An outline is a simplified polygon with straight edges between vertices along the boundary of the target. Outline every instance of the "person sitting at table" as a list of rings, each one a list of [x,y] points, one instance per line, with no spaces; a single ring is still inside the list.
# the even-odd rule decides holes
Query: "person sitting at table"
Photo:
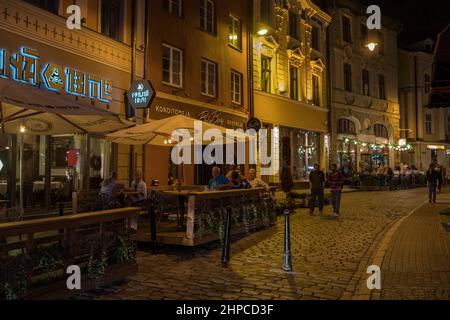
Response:
[[[249,183],[246,178],[241,175],[238,170],[234,170],[231,174],[231,178],[230,180],[231,184],[230,188],[233,189],[238,189],[249,188],[251,187]]]
[[[212,177],[209,182],[208,185],[208,190],[222,190],[232,185],[228,179],[222,175],[221,174],[221,169],[218,167],[213,167],[212,170]]]
[[[126,200],[129,205],[134,206],[142,206],[146,200],[147,198],[147,186],[145,182],[143,181],[142,177],[142,173],[138,171],[136,171],[135,178],[131,185],[131,190],[132,190],[138,193],[137,194],[129,195]]]
[[[258,178],[256,178],[256,170],[254,169],[250,169],[248,175],[248,181],[250,184],[252,188],[260,188],[262,187],[267,189],[268,191],[269,187],[268,184]]]
[[[123,206],[123,202],[124,204],[123,194],[122,190],[124,189],[124,185],[118,182],[118,176],[117,172],[112,172],[109,178],[104,180],[101,187],[100,194],[106,195],[111,200],[115,199],[120,201]]]

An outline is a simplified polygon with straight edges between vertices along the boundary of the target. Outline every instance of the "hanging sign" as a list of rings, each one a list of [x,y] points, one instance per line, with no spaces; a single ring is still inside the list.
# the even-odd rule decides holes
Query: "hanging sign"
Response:
[[[150,81],[148,80],[141,80],[137,81],[134,81],[129,92],[127,94],[128,101],[134,109],[148,109],[151,104],[153,100],[156,95],[156,93]]]

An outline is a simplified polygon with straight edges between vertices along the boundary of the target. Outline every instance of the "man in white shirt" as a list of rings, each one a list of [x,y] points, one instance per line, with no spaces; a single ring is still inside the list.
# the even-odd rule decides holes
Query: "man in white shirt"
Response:
[[[142,205],[145,201],[147,198],[147,188],[146,183],[142,180],[142,176],[141,172],[137,171],[135,175],[135,180],[132,182],[131,187],[132,190],[137,192],[139,194],[129,196],[129,201],[131,205]]]
[[[260,179],[256,178],[256,173],[255,169],[250,169],[249,171],[248,178],[249,179],[247,179],[250,184],[252,188],[258,188],[263,187],[267,189],[268,191],[269,187],[265,182]]]

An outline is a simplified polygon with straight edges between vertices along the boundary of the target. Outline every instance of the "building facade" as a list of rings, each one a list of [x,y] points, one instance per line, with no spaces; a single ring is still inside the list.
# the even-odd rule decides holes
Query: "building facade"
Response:
[[[284,137],[290,137],[291,158],[290,162],[294,181],[305,181],[316,162],[326,169],[328,161],[328,105],[326,37],[326,31],[331,18],[308,0],[278,1],[254,0],[253,69],[254,103],[254,115],[262,121],[264,127],[274,130],[276,149],[278,154],[271,155],[276,166],[282,166],[281,160],[282,141]],[[270,182],[279,183],[279,175],[263,177]]]
[[[397,35],[400,29],[400,25],[383,15],[381,30],[368,30],[366,23],[367,17],[365,8],[355,1],[338,1],[329,2],[327,11],[332,17],[329,34],[331,59],[329,66],[332,86],[331,97],[331,161],[343,168],[346,174],[382,165],[393,167],[397,164],[399,155],[396,149],[401,130],[400,125],[400,112],[398,94]],[[374,47],[367,45],[373,43]]]
[[[399,50],[398,58],[399,64],[399,89],[401,112],[401,119],[402,127],[406,129],[402,133],[402,137],[413,146],[412,150],[402,152],[402,162],[411,166],[414,165],[420,170],[426,171],[431,163],[437,163],[446,167],[449,166],[450,140],[450,113],[446,108],[430,109],[426,107],[429,103],[429,98],[432,75],[433,55],[432,53],[433,41],[428,39],[415,44],[404,50]]]
[[[132,1],[93,0],[75,1],[82,9],[83,24],[80,30],[71,30],[66,26],[67,15],[66,8],[74,3],[68,0],[26,1],[0,0],[0,47],[2,72],[0,81],[16,80],[26,91],[28,87],[37,88],[43,96],[50,95],[51,89],[55,89],[55,81],[50,87],[47,79],[58,80],[60,85],[57,89],[64,92],[63,96],[71,99],[76,95],[78,101],[86,105],[94,105],[113,112],[124,118],[126,114],[125,93],[129,90],[132,79],[143,77],[144,53],[140,48],[145,44],[143,25],[144,13],[143,2],[139,2],[133,11]],[[118,171],[119,179],[128,186],[134,169],[142,169],[142,151],[136,149],[132,154],[130,147],[115,145],[107,142],[100,136],[88,134],[72,134],[69,129],[64,135],[46,136],[43,124],[52,127],[53,123],[35,123],[33,127],[25,123],[20,134],[0,134],[0,158],[1,162],[0,179],[0,194],[3,199],[8,199],[10,207],[20,202],[18,189],[14,186],[21,184],[23,188],[23,203],[28,209],[45,210],[54,205],[55,199],[71,199],[71,190],[98,188],[101,181],[109,176],[111,171]],[[22,162],[19,166],[18,139],[23,140]],[[101,99],[96,90],[108,91],[108,99]],[[137,40],[133,42],[132,25],[134,20]],[[2,117],[2,125],[10,120]],[[133,43],[139,48],[134,52],[132,48]],[[53,70],[53,74],[47,74],[46,70]],[[34,67],[28,67],[31,60]],[[22,70],[20,63],[25,60]],[[66,82],[61,79],[73,79]],[[31,71],[33,78],[28,77]],[[23,77],[25,70],[27,78]]]
[[[228,128],[244,128],[248,119],[249,101],[248,78],[248,32],[249,6],[248,1],[238,0],[224,1],[202,0],[197,1],[183,0],[165,0],[152,2],[149,17],[149,25],[150,35],[148,57],[148,73],[157,93],[154,101],[148,113],[148,119],[161,119],[180,114],[212,123]],[[171,147],[146,146],[146,181],[158,180],[161,185],[166,185],[169,175],[181,179],[187,184],[206,185],[211,174],[211,167],[206,165],[188,165],[174,166],[170,160]],[[223,172],[230,168],[223,165]]]

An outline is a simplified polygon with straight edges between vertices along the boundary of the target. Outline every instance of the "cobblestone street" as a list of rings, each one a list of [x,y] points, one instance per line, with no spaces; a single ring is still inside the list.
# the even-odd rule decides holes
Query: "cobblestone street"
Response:
[[[83,296],[79,298],[114,299],[379,299],[450,298],[450,261],[448,253],[449,239],[443,228],[439,230],[440,218],[436,210],[444,208],[445,204],[424,204],[427,199],[425,189],[389,192],[357,192],[344,194],[341,218],[331,218],[331,207],[327,206],[323,216],[316,214],[310,218],[307,209],[299,209],[291,218],[291,232],[293,263],[293,273],[285,273],[281,270],[283,254],[283,217],[279,217],[277,226],[234,240],[231,246],[231,260],[228,268],[224,269],[220,265],[221,247],[217,244],[195,248],[162,248],[156,255],[140,250],[138,256],[139,272],[124,283],[108,287],[98,294]],[[367,266],[378,263],[382,269],[382,290],[371,292],[364,288],[368,276],[366,272]],[[427,214],[435,216],[433,221],[424,220]],[[450,195],[446,194],[444,202],[450,203]]]

